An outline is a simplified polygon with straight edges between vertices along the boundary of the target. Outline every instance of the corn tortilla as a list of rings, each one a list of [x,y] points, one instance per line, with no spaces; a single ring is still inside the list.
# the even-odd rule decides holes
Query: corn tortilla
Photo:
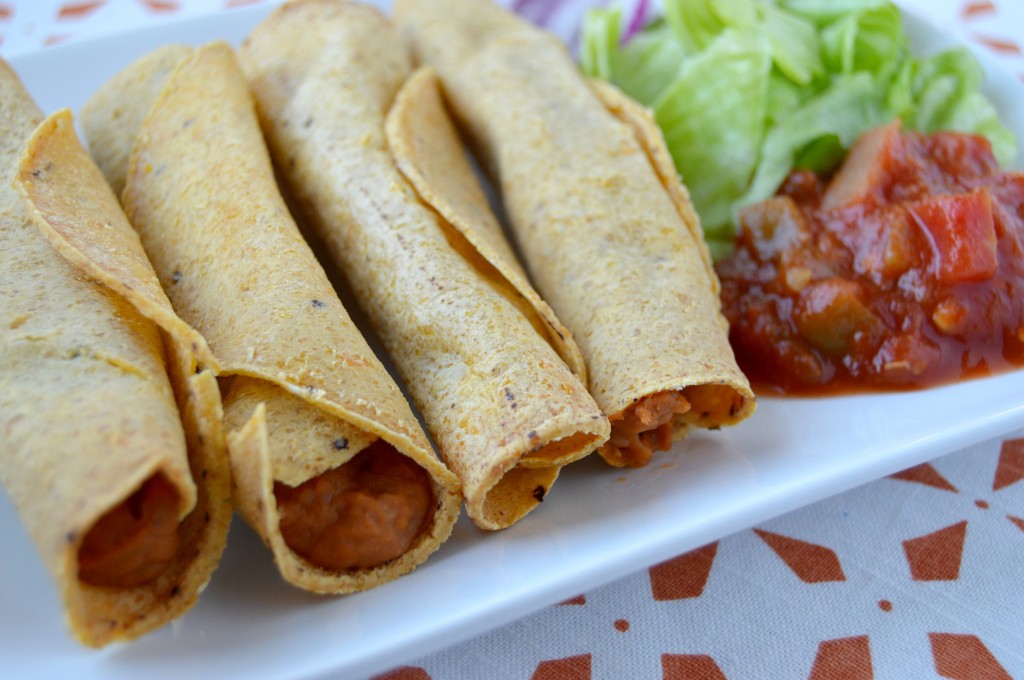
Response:
[[[85,131],[98,155],[118,157],[103,146],[131,147],[122,201],[177,312],[204,335],[221,369],[228,446],[235,483],[235,507],[270,547],[282,576],[291,584],[319,593],[343,593],[366,589],[413,570],[448,537],[459,510],[458,481],[433,455],[428,441],[399,390],[356,329],[297,228],[279,194],[244,79],[230,48],[221,42],[191,51],[165,78],[158,96],[136,98],[131,89],[115,90],[118,83],[152,82],[160,77],[136,72],[159,68],[165,61],[153,58],[136,63],[103,88],[103,105],[94,105]],[[290,549],[283,536],[273,482],[296,485],[341,466],[376,439],[384,439],[428,473],[436,505],[430,521],[407,552],[373,568],[338,570],[315,565]],[[122,119],[100,120],[100,110],[122,110]],[[141,121],[139,129],[128,129],[123,120]],[[130,109],[148,106],[145,116]]]
[[[428,67],[417,69],[402,88],[388,114],[385,131],[396,165],[424,202],[436,210],[444,220],[458,231],[472,247],[464,252],[467,259],[486,261],[474,265],[487,273],[492,266],[496,275],[512,285],[522,301],[517,307],[531,320],[541,336],[547,339],[570,369],[586,384],[586,368],[579,350],[569,331],[554,314],[550,307],[534,290],[504,235],[501,225],[491,210],[485,193],[473,172],[441,99],[440,86],[436,73]]]
[[[454,115],[497,184],[527,266],[539,290],[576,338],[587,366],[591,393],[613,422],[623,419],[647,400],[665,394],[681,396],[690,408],[669,421],[678,438],[692,426],[715,428],[738,422],[753,412],[756,400],[732,353],[717,295],[718,285],[697,220],[674,172],[665,168],[664,141],[648,115],[609,86],[592,87],[581,77],[563,43],[486,0],[397,0],[395,18],[419,59],[437,70]],[[614,466],[643,464],[609,443],[600,452]]]
[[[562,467],[593,451],[609,436],[607,420],[565,360],[584,372],[574,340],[530,286],[490,211],[436,93],[436,83],[428,71],[413,76],[409,56],[388,20],[372,8],[335,0],[305,0],[280,7],[249,36],[241,52],[269,144],[283,178],[341,269],[396,366],[447,464],[461,478],[469,517],[481,528],[501,529],[519,520],[543,500]]]
[[[169,336],[167,357],[159,329],[126,299],[86,274],[80,262],[64,260],[44,237],[31,203],[25,207],[13,184],[21,174],[48,167],[58,171],[36,180],[58,195],[66,164],[91,163],[85,155],[49,155],[31,144],[18,165],[25,144],[44,138],[53,129],[39,124],[43,117],[8,66],[0,61],[0,264],[5,273],[0,279],[0,441],[0,478],[60,592],[72,634],[90,647],[135,638],[178,617],[194,605],[221,557],[230,519],[230,482],[221,433],[217,384],[209,372],[194,375],[195,359],[188,346],[177,345]],[[79,579],[79,548],[95,523],[157,474],[177,489],[179,550],[160,576],[147,583],[130,587],[94,586]]]
[[[26,207],[30,215],[53,246],[65,259],[131,302],[138,309],[193,352],[202,363],[216,370],[218,366],[203,337],[177,316],[158,279],[140,241],[99,169],[79,142],[70,111],[65,109],[49,116],[34,133],[19,173],[18,188],[27,200]]]

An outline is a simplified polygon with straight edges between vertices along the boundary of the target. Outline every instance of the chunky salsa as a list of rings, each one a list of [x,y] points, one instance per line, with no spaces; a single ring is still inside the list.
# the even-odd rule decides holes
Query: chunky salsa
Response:
[[[730,338],[742,368],[757,384],[788,393],[875,388],[915,388],[1024,365],[1024,173],[1000,171],[985,137],[949,132],[926,134],[901,130],[898,122],[871,131],[858,140],[838,172],[828,182],[807,171],[794,171],[775,197],[742,210],[736,253],[718,264],[724,310],[731,324]]]

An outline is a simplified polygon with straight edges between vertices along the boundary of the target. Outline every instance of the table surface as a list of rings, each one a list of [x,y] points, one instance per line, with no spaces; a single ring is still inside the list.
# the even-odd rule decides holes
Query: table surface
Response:
[[[1024,679],[1024,430],[958,452],[798,510],[571,599],[486,634],[377,676],[375,680],[441,680],[451,678],[565,679],[612,678],[716,679],[805,678],[812,680],[891,678]],[[67,42],[274,0],[0,0],[0,56],[8,57]],[[958,37],[984,45],[1024,81],[1024,0],[905,0],[900,3]],[[518,0],[523,12],[564,35],[570,35],[587,0]]]

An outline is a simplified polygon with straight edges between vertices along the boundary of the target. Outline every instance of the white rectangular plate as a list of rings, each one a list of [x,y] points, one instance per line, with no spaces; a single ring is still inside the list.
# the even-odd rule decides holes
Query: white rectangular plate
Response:
[[[755,417],[732,430],[697,434],[641,471],[611,470],[595,457],[566,469],[544,505],[510,530],[484,534],[462,517],[451,539],[417,572],[372,591],[342,598],[317,598],[284,585],[259,540],[236,519],[223,562],[196,608],[178,621],[135,642],[98,651],[83,649],[67,635],[56,591],[7,498],[0,492],[0,674],[6,677],[144,678],[153,679],[359,677],[382,671],[483,632],[548,605],[835,493],[1024,426],[1024,371],[920,392],[821,399],[762,399]],[[176,41],[197,44],[220,38],[237,44],[269,9],[254,8],[56,48],[15,59],[12,64],[44,109],[78,108],[95,89],[133,59],[162,44]],[[981,54],[989,76],[987,91],[1019,138],[1024,140],[1024,88]],[[951,41],[909,16],[908,29],[918,52],[947,47]]]

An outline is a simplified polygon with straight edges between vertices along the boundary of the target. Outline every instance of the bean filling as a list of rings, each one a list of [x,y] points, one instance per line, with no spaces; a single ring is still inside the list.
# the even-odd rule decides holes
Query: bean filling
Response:
[[[311,479],[294,488],[276,481],[274,489],[280,517],[280,527],[286,542],[295,553],[319,567],[337,571],[373,568],[399,557],[409,550],[433,517],[434,499],[430,476],[424,469],[383,440],[378,440],[343,465]]]
[[[177,553],[180,543],[178,532],[178,516],[180,497],[174,486],[161,474],[156,474],[124,501],[103,515],[87,533],[78,552],[79,577],[81,581],[98,586],[125,588],[143,585],[154,580],[164,572]]]

